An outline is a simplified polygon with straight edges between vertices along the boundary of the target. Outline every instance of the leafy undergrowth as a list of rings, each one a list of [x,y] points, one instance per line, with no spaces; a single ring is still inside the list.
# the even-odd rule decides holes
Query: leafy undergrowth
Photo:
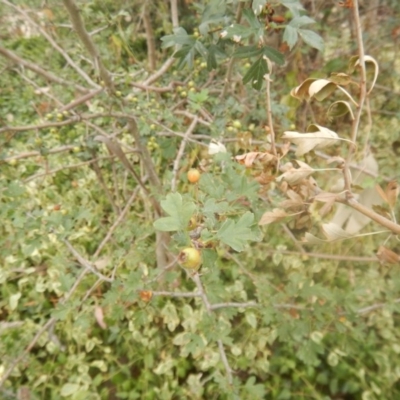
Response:
[[[352,16],[357,27],[356,1],[341,2],[343,7],[313,1],[315,9],[293,1],[239,3],[217,1],[181,4],[179,29],[173,30],[166,4],[126,6],[125,2],[78,2],[78,10],[67,12],[72,0],[64,0],[64,6],[43,8],[41,2],[1,2],[0,88],[1,92],[0,237],[0,391],[2,398],[70,399],[397,399],[399,395],[399,298],[400,284],[397,212],[398,95],[400,80],[395,68],[398,32],[392,15],[399,11],[396,2],[384,1],[373,17],[361,7],[363,43],[345,22]],[[100,56],[96,62],[81,35],[70,28],[79,24],[79,15]],[[191,265],[181,255],[196,257]],[[340,33],[335,28],[338,20],[344,26]],[[359,48],[368,55],[360,62]],[[383,41],[380,49],[370,37]],[[188,179],[188,170],[198,171]]]

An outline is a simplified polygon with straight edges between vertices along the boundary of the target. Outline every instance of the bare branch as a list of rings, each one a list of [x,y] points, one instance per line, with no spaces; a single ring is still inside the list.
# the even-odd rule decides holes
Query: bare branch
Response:
[[[24,59],[20,57],[14,53],[0,46],[0,55],[1,55],[9,59],[15,63],[28,69],[45,78],[46,80],[57,83],[61,85],[69,87],[73,87],[77,90],[81,92],[85,93],[89,90],[84,87],[66,80],[47,71],[35,64]]]
[[[142,85],[146,86],[150,85],[160,78],[172,65],[175,61],[176,60],[172,57],[168,59],[167,59],[160,69],[149,77],[144,81],[143,80]]]
[[[153,297],[154,296],[164,296],[180,298],[186,298],[201,297],[201,293],[197,292],[177,292],[159,291],[156,291],[152,292]]]
[[[153,28],[151,22],[150,14],[149,9],[149,2],[144,2],[143,9],[143,22],[146,34],[147,51],[149,68],[153,71],[156,67],[156,52],[154,34]]]
[[[69,13],[71,21],[76,32],[79,38],[82,42],[91,56],[94,62],[96,69],[98,69],[100,76],[104,83],[107,88],[111,93],[114,92],[114,87],[111,76],[105,67],[100,57],[100,55],[92,39],[86,30],[84,24],[77,6],[74,0],[63,0],[64,5]]]
[[[175,192],[176,188],[177,180],[179,169],[179,164],[182,157],[183,157],[186,146],[188,139],[189,135],[190,136],[197,125],[198,120],[196,116],[192,121],[192,122],[188,128],[182,141],[181,142],[177,155],[174,161],[173,170],[172,175],[173,175],[171,183],[171,191]]]
[[[174,29],[179,27],[179,23],[178,8],[178,1],[176,0],[170,0],[171,13],[171,17],[172,25]]]
[[[4,158],[4,160],[2,160],[7,162],[12,160],[16,160],[33,157],[37,157],[43,155],[38,151],[32,151],[30,152],[22,153]],[[63,146],[49,150],[46,154],[55,154],[69,151],[73,150],[75,146],[73,145],[65,145],[67,146]]]
[[[97,258],[104,247],[111,237],[116,228],[122,223],[126,216],[133,202],[136,198],[137,194],[139,190],[139,186],[137,186],[128,200],[124,208],[108,231],[106,235],[100,244],[97,248],[94,254],[94,258]]]
[[[364,54],[364,49],[361,24],[359,12],[358,0],[353,0],[353,17],[356,31],[357,45],[359,53],[359,62],[361,73],[360,92],[357,109],[355,115],[352,126],[351,135],[350,139],[353,143],[357,143],[357,137],[363,108],[367,94],[366,85],[366,72]],[[346,161],[343,172],[345,188],[350,196],[351,191],[351,183],[350,164],[356,149],[352,144],[349,148]]]
[[[277,154],[275,142],[275,133],[274,131],[272,115],[271,100],[270,85],[271,81],[270,77],[270,73],[269,73],[265,76],[266,86],[266,94],[267,114],[268,118],[269,130],[271,142],[271,147],[272,153],[276,156]],[[271,69],[272,65],[269,61],[269,68]]]
[[[216,309],[233,307],[236,308],[243,308],[256,307],[260,306],[256,303],[254,302],[242,303],[228,302],[226,303],[219,303],[211,305],[210,308],[212,310],[216,310]]]
[[[92,264],[79,254],[77,250],[70,244],[68,240],[64,239],[62,240],[67,247],[80,264],[86,269],[88,270],[102,280],[108,282],[113,282],[114,279],[108,277],[100,273]]]
[[[400,234],[400,225],[397,224],[391,221],[365,206],[360,203],[355,199],[351,197],[345,199],[337,197],[336,202],[337,202],[350,206],[350,207],[368,217],[372,220],[396,234]]]
[[[207,296],[205,292],[198,273],[191,275],[192,280],[194,281],[197,287],[207,312],[210,316],[212,312],[212,306],[208,300]],[[221,360],[226,370],[228,383],[231,385],[233,384],[233,379],[232,370],[228,361],[224,347],[222,341],[218,338],[217,342],[219,349]]]
[[[10,3],[6,0],[2,0],[2,2],[13,8],[16,11],[23,15],[25,19],[29,21],[33,25],[35,26],[51,45],[54,49],[58,51],[72,68],[90,85],[97,89],[101,86],[97,84],[86,74],[86,72],[79,67],[70,57],[55,41],[44,29],[31,18],[28,13],[24,11],[24,9],[16,6]]]

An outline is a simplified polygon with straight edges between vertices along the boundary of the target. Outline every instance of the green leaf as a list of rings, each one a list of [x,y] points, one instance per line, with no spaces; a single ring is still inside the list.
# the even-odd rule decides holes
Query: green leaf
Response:
[[[312,24],[316,22],[312,19],[306,16],[300,16],[294,18],[290,21],[289,25],[295,28],[299,28],[305,25]]]
[[[267,2],[267,0],[253,0],[252,5],[252,9],[254,13],[254,14],[258,16],[262,11],[264,7]]]
[[[208,173],[204,173],[206,174],[203,174],[199,183],[199,187],[201,191],[205,192],[207,194],[211,197],[218,199],[222,198],[224,195],[225,189],[224,185],[219,182],[215,180],[213,175]]]
[[[271,60],[279,65],[283,65],[284,63],[284,55],[277,50],[271,47],[267,46],[262,49],[263,54]]]
[[[174,54],[174,57],[180,59],[178,64],[178,68],[183,68],[187,64],[188,68],[192,68],[194,62],[195,50],[193,46],[183,46],[181,49]]]
[[[284,6],[289,9],[294,16],[298,16],[300,11],[304,10],[304,8],[299,1],[300,0],[281,0],[280,3]]]
[[[304,41],[306,43],[310,46],[317,49],[318,50],[322,51],[324,48],[324,43],[322,37],[316,33],[310,30],[300,29],[299,28],[298,32],[301,37]]]
[[[166,232],[169,231],[174,231],[183,230],[181,227],[180,221],[178,219],[171,217],[162,217],[155,221],[153,225],[157,230]]]
[[[212,198],[206,201],[202,210],[205,215],[222,214],[228,211],[230,205],[226,202],[216,202],[216,200]]]
[[[161,218],[155,221],[153,225],[157,230],[164,231],[171,231],[186,230],[188,226],[190,219],[194,213],[196,209],[196,205],[192,202],[184,202],[181,195],[178,193],[171,193],[167,195],[165,200],[161,201],[161,208],[170,216]]]
[[[211,44],[208,48],[207,59],[206,57],[207,62],[207,66],[208,70],[211,70],[217,68],[217,55],[221,58],[225,58],[227,56],[224,52],[221,47],[213,44]]]
[[[283,41],[285,41],[288,45],[291,50],[296,43],[298,39],[298,34],[296,28],[293,27],[289,25],[287,26],[286,26],[283,37]]]
[[[65,274],[61,274],[59,279],[61,285],[59,289],[63,292],[67,292],[72,286],[74,282],[75,284],[76,278],[69,273]]]
[[[232,25],[228,27],[223,31],[221,33],[221,37],[224,39],[235,39],[238,43],[241,39],[249,37],[255,33],[255,30],[250,28],[249,27],[238,24],[232,24]]]
[[[194,333],[190,333],[189,332],[188,337],[191,341],[185,346],[185,350],[189,352],[190,353],[194,354],[198,353],[198,351],[203,349],[205,348],[207,343],[205,341],[202,337]]]
[[[259,233],[257,228],[253,229],[250,228],[254,221],[254,214],[250,212],[246,212],[237,222],[231,219],[226,219],[220,228],[217,233],[217,238],[234,249],[239,252],[243,251],[248,241],[260,241]]]
[[[67,383],[62,386],[61,391],[60,393],[62,397],[68,397],[72,395],[77,392],[80,388],[80,386],[79,384],[71,383]]]
[[[243,46],[238,48],[237,48],[233,55],[234,58],[249,58],[255,56],[259,56],[263,53],[263,49],[261,49],[255,46]]]
[[[172,47],[176,45],[186,45],[193,46],[196,41],[194,37],[187,34],[186,30],[180,27],[175,30],[175,33],[172,35],[167,35],[161,38],[162,43],[163,42],[161,47],[164,48]]]
[[[25,188],[17,182],[11,182],[8,187],[5,191],[4,193],[6,196],[13,197],[18,197],[25,193]]]
[[[225,22],[226,6],[227,4],[225,0],[211,0],[205,7],[202,16],[201,23],[199,26],[199,32],[203,35],[207,35],[210,28],[210,24],[219,24]]]
[[[245,76],[243,78],[243,83],[245,84],[251,81],[252,87],[257,90],[259,90],[262,88],[264,77],[264,75],[268,73],[269,71],[267,63],[264,57],[260,57],[249,69]]]
[[[261,28],[261,25],[253,10],[246,8],[248,9],[244,9],[243,14],[243,16],[249,24],[254,30],[257,30]]]
[[[194,48],[198,54],[200,54],[205,60],[208,55],[208,51],[207,50],[201,41],[197,40],[194,44]]]

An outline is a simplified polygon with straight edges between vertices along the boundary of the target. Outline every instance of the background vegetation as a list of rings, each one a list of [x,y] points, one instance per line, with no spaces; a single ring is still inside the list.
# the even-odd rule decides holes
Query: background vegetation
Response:
[[[33,0],[0,0],[0,202],[1,233],[0,238],[0,397],[6,399],[399,399],[400,394],[399,339],[400,284],[397,212],[398,178],[400,66],[399,62],[400,4],[395,0],[351,1],[295,0],[273,1],[160,1],[144,2],[120,0],[44,2]],[[182,249],[197,248],[203,257],[200,271],[182,268]],[[192,167],[201,173],[200,181],[191,183],[186,175]]]

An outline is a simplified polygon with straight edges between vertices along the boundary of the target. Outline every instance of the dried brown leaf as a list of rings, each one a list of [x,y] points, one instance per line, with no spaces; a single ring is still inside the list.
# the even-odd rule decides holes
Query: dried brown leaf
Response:
[[[327,128],[315,124],[311,124],[307,133],[302,133],[294,131],[285,131],[282,137],[297,145],[296,156],[300,156],[305,154],[315,149],[320,149],[325,147],[336,143],[339,138],[336,132],[332,131]]]
[[[276,158],[273,154],[266,152],[249,152],[244,154],[236,156],[235,159],[241,164],[243,164],[248,168],[252,167],[255,162],[258,161],[264,164],[267,164],[271,162],[276,160]]]
[[[391,180],[393,181],[388,182],[386,189],[386,197],[390,208],[394,210],[400,190],[399,186],[396,180]]]
[[[381,263],[394,264],[398,264],[400,261],[400,255],[399,255],[386,247],[381,245],[381,247],[380,245],[376,254],[377,257]]]
[[[266,225],[271,223],[278,222],[283,219],[289,215],[284,210],[280,209],[273,209],[273,211],[272,212],[268,211],[269,212],[264,213],[259,222],[259,225]]]
[[[328,192],[321,192],[314,197],[314,200],[321,202],[327,203],[334,202],[337,197],[337,194]]]
[[[285,181],[290,185],[294,185],[298,184],[313,173],[314,169],[307,164],[303,162],[299,161],[297,161],[299,168],[295,168],[294,166],[290,167],[281,175],[276,178],[277,183],[278,182]]]
[[[107,329],[107,325],[104,320],[104,315],[102,307],[98,306],[96,306],[94,311],[94,315],[97,322],[99,326],[103,329]]]

